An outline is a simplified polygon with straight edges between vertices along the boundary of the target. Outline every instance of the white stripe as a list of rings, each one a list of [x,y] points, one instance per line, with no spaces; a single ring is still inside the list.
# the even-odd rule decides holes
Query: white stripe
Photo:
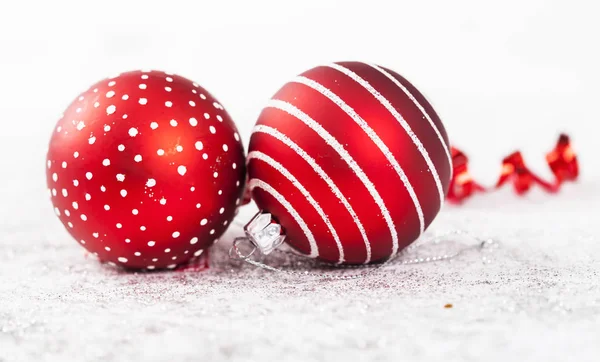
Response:
[[[303,231],[309,242],[311,251],[308,256],[313,258],[318,256],[318,250],[316,242],[312,233],[302,218],[288,201],[287,201],[283,195],[282,195],[269,184],[259,179],[250,179],[249,182],[249,187],[251,191],[255,188],[261,189],[265,191],[274,197],[286,210],[294,219]]]
[[[396,119],[402,126],[414,143],[425,160],[434,179],[439,195],[440,203],[440,207],[443,205],[445,196],[441,182],[436,168],[429,156],[427,151],[421,142],[404,119],[391,104],[387,99],[383,96],[365,80],[350,70],[338,64],[333,63],[325,66],[335,69],[346,75],[358,83],[372,94]]]
[[[379,207],[391,234],[393,246],[392,251],[392,256],[396,255],[398,248],[398,235],[393,221],[390,214],[385,205],[384,202],[372,183],[362,169],[340,143],[326,130],[317,122],[305,113],[290,103],[279,100],[273,99],[268,102],[267,107],[279,109],[295,117],[304,123],[318,134],[327,144],[333,148],[350,167],[365,186],[376,203]]]
[[[370,66],[379,71],[383,74],[402,90],[409,98],[421,112],[428,121],[431,126],[435,132],[438,138],[442,145],[447,157],[450,168],[449,169],[451,173],[453,166],[452,159],[448,144],[444,140],[439,130],[427,112],[424,108],[407,88],[397,79],[390,74],[384,69],[374,64],[367,64]]]
[[[283,165],[264,153],[257,151],[251,151],[247,157],[248,161],[255,159],[265,162],[279,172],[295,186],[304,196],[317,212],[327,226],[335,241],[340,255],[338,263],[343,263],[345,260],[343,247],[335,229],[331,223],[328,217],[324,212],[319,204],[306,189]]]
[[[264,133],[273,137],[289,147],[294,151],[312,167],[315,172],[319,175],[321,179],[325,181],[333,193],[340,201],[344,206],[350,215],[359,230],[365,244],[367,257],[366,256],[365,264],[371,261],[371,253],[370,244],[364,228],[357,215],[348,201],[341,191],[333,181],[317,163],[314,159],[288,137],[272,127],[261,125],[256,125],[251,133]]]
[[[339,107],[358,124],[369,137],[378,147],[392,166],[402,181],[411,198],[417,213],[420,225],[419,235],[423,233],[425,224],[423,212],[417,196],[409,180],[404,171],[387,146],[380,138],[374,130],[358,115],[354,109],[347,104],[337,95],[316,81],[300,76],[291,81],[300,83],[310,87],[328,98]]]

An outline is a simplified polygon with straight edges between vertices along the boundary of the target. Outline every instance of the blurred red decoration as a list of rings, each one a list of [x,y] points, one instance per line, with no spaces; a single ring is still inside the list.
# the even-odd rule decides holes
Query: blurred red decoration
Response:
[[[478,192],[484,192],[491,191],[511,182],[517,194],[521,195],[530,190],[533,185],[537,184],[550,193],[558,192],[563,182],[576,180],[579,174],[577,158],[572,149],[569,138],[566,134],[561,134],[554,149],[546,155],[546,160],[555,177],[555,181],[547,181],[535,174],[526,166],[521,153],[517,151],[504,158],[502,164],[502,172],[495,186],[491,188],[486,188],[477,183],[471,176],[468,170],[468,159],[466,155],[452,146],[453,170],[453,175],[447,199],[452,202],[458,203]]]
[[[213,96],[197,84],[183,77],[156,71],[133,71],[99,82],[74,100],[57,124],[52,136],[47,156],[47,183],[55,212],[69,233],[85,248],[103,261],[135,269],[173,268],[201,255],[224,231],[233,218],[242,196],[245,176],[244,150],[235,126],[229,115]]]

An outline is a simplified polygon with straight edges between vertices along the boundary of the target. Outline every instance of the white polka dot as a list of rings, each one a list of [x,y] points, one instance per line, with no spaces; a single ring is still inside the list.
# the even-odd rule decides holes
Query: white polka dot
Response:
[[[146,244],[151,247],[152,247],[156,244],[155,241],[150,241]]]
[[[86,244],[85,240],[81,239],[83,240],[80,240],[80,242],[83,246],[84,245]]]
[[[204,113],[204,118],[208,120],[210,117],[209,113]]]
[[[223,214],[225,209],[222,207],[221,209],[220,207],[219,213],[222,214]]]
[[[117,106],[111,105],[106,108],[106,111],[109,116],[110,115],[114,113],[115,113],[116,109],[116,107]]]
[[[169,222],[173,220],[173,217],[172,216],[168,216],[166,219],[168,220],[166,221],[170,221]]]
[[[135,156],[134,159],[135,162],[141,162],[142,160],[142,156],[138,154],[138,155]]]
[[[146,229],[146,227],[145,226],[141,226],[140,229],[141,231],[145,231]]]
[[[75,179],[74,181],[73,179],[73,185],[76,187],[78,187],[79,183],[79,181]]]
[[[79,113],[83,110],[81,108],[77,108],[76,111],[76,113]]]
[[[76,127],[77,130],[80,131],[84,128],[85,128],[85,123],[83,121],[79,121]]]
[[[131,128],[130,128],[128,132],[129,136],[133,137],[137,136],[138,132],[139,133],[137,129],[133,127]]]
[[[110,160],[108,159],[104,159],[102,162],[103,166],[109,166],[110,164]]]
[[[176,149],[178,152],[182,152],[183,151],[183,147],[181,145],[177,145],[176,148]]]
[[[111,129],[110,125],[105,125],[104,127],[104,131],[107,132],[109,132]]]
[[[98,108],[100,104],[99,102],[95,102],[94,105],[95,108]]]
[[[103,185],[102,184],[100,188],[102,192],[105,192],[106,191],[106,187]]]
[[[137,256],[141,256],[141,253],[139,252],[135,252],[134,255]]]
[[[190,191],[194,192],[195,191],[195,187],[193,185],[190,189]]]
[[[128,259],[124,257],[119,257],[117,260],[122,263],[127,263],[128,261]]]
[[[68,191],[66,189],[62,189],[62,193],[63,197],[67,197],[68,195]]]
[[[173,82],[173,78],[169,77],[167,77],[165,78],[167,82]]]
[[[110,81],[108,84],[108,86],[112,87],[113,86],[117,83],[114,81]]]
[[[192,93],[197,94],[197,91],[194,89],[192,89]]]
[[[208,220],[204,218],[204,219],[201,220],[200,225],[204,226],[205,225],[208,223]]]
[[[209,233],[212,235],[216,232],[215,231],[214,229],[211,229]]]
[[[125,94],[122,96],[122,100],[128,100],[129,99],[129,95]]]
[[[61,215],[60,211],[56,206],[54,209],[56,215],[59,216]]]
[[[173,103],[170,101],[166,101],[165,104],[165,106],[169,108],[172,107]]]
[[[138,215],[139,214],[139,210],[135,209],[133,209],[132,212],[133,215]]]
[[[165,205],[167,202],[167,200],[163,197],[163,199],[162,197],[160,201],[159,201],[161,205]]]
[[[105,250],[107,251],[111,251],[111,248],[107,246],[106,248],[105,246]]]
[[[207,153],[204,153],[202,156],[203,159],[206,160],[208,159],[208,157]]]
[[[187,168],[185,166],[181,165],[179,166],[178,166],[177,170],[179,174],[183,176],[187,172]]]
[[[148,179],[146,183],[146,186],[149,187],[154,187],[156,184],[156,180],[154,179]]]
[[[57,173],[53,173],[52,178],[54,182],[57,182],[58,181],[58,177]]]
[[[199,250],[194,253],[194,256],[198,257],[199,256],[203,253],[203,249]]]
[[[104,204],[104,209],[107,211],[111,210],[110,209],[110,207],[107,203],[105,206]]]
[[[240,140],[239,134],[236,132],[234,134],[234,138],[237,139],[235,140],[239,142]]]
[[[68,222],[68,224],[69,228],[73,228],[74,227],[72,223],[70,222]]]
[[[155,268],[156,267],[152,265],[148,265],[146,268],[149,270],[154,270]]]
[[[149,78],[150,77],[146,74],[144,74],[140,77],[145,80]]]
[[[233,163],[232,166],[233,169],[236,169],[237,168],[237,164],[235,163]]]
[[[196,208],[200,208],[201,206],[200,202],[199,204],[198,202],[196,205]]]
[[[214,178],[217,178],[218,176],[218,172],[214,172],[213,175]]]
[[[99,233],[95,232],[92,234],[94,238],[98,238],[99,237]]]
[[[117,174],[116,177],[119,182],[123,182],[125,179],[125,175],[123,174]]]
[[[143,90],[147,89],[147,85],[145,84],[141,84],[140,83],[139,88]]]
[[[208,99],[207,98],[204,94],[200,94],[200,98],[204,100]]]
[[[49,159],[47,162],[47,168],[50,169],[52,165],[52,163]]]
[[[122,228],[122,224],[121,223],[117,223],[116,226],[118,229]]]
[[[167,92],[171,92],[172,88],[170,87],[165,87],[165,89]]]
[[[154,130],[158,128],[158,123],[156,122],[151,122],[150,126],[152,130],[153,129]]]
[[[123,119],[127,119],[128,117],[127,113],[126,115],[125,113],[122,117]]]
[[[146,105],[148,101],[146,98],[140,98],[139,100],[139,104],[142,105]]]
[[[127,191],[124,189],[123,188],[120,192],[120,193],[122,197],[126,197],[127,195]]]
[[[213,106],[217,109],[223,109],[222,105],[218,104],[220,103],[214,102],[213,101]]]
[[[219,190],[218,193],[218,195],[222,195],[223,192],[221,191],[223,190]]]
[[[77,210],[78,208],[79,207],[77,202],[72,202],[72,205],[73,209]]]
[[[178,238],[180,236],[180,232],[176,231],[174,233],[173,231],[172,237],[174,238]]]
[[[201,141],[197,141],[195,144],[195,148],[198,150],[202,150],[203,148],[203,143]]]
[[[164,251],[166,253],[168,253],[172,250],[170,248],[166,248]]]
[[[122,144],[121,143],[118,147],[118,150],[122,152],[123,151],[125,150],[125,146]]]
[[[224,143],[222,147],[225,152],[229,151],[228,150],[228,146],[225,144]]]
[[[170,120],[170,125],[174,127],[175,127],[179,124],[178,123],[175,119],[171,119],[173,120]]]
[[[189,119],[189,121],[190,125],[194,127],[197,126],[198,122],[197,119],[192,117],[192,118]]]
[[[67,217],[70,217],[70,211],[67,209],[65,209],[64,212]]]
[[[106,95],[107,98],[112,98],[115,94],[115,92],[111,90],[112,91],[107,92]]]
[[[191,242],[189,243],[193,245],[197,243],[199,239],[197,237],[193,237],[190,241]]]
[[[159,149],[158,148],[157,153],[159,156],[163,156],[165,153],[163,149]]]
[[[88,141],[88,142],[90,145],[95,143],[96,139],[97,138],[93,136],[89,138]]]
[[[190,106],[195,107],[196,105],[196,103],[195,102],[190,100],[189,103]]]
[[[88,193],[86,193],[85,196],[86,201],[90,201],[91,199],[91,195]]]
[[[78,158],[79,156],[79,152],[75,151],[77,152],[74,152],[73,156],[74,158]]]
[[[216,117],[219,122],[223,122],[223,118],[219,115],[216,116]]]
[[[209,127],[210,133],[215,134],[216,132],[216,130],[214,126],[211,126]]]
[[[87,216],[85,214],[81,214],[80,217],[83,221],[87,221]]]

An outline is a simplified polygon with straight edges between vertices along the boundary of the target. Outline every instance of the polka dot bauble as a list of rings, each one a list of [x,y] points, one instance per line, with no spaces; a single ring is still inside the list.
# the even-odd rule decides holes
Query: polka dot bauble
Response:
[[[335,263],[358,264],[388,260],[419,237],[437,215],[444,201],[452,171],[448,139],[443,124],[425,97],[406,79],[389,69],[376,65],[357,62],[341,62],[310,69],[283,86],[267,104],[260,116],[251,138],[248,158],[249,186],[259,207],[270,214],[283,228],[287,243],[308,256]]]
[[[135,269],[150,269],[173,268],[198,256],[208,247],[218,240],[233,218],[243,192],[245,176],[244,151],[235,125],[221,104],[201,86],[183,77],[158,71],[132,71],[97,83],[75,99],[58,122],[52,135],[47,156],[47,183],[55,212],[68,231],[82,246],[102,260]]]

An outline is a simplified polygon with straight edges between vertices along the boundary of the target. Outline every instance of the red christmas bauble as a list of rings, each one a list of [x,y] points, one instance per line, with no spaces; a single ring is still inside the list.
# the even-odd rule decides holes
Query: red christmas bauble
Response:
[[[236,127],[228,114],[213,96],[197,84],[180,76],[154,71],[133,71],[99,82],[75,99],[58,122],[51,139],[47,159],[47,182],[55,212],[70,234],[88,250],[103,260],[130,268],[172,268],[196,256],[216,241],[233,218],[243,190],[245,177],[244,151]]]
[[[452,170],[448,139],[443,124],[425,97],[408,81],[393,71],[379,66],[357,62],[341,62],[308,70],[282,87],[264,108],[253,131],[248,155],[249,185],[257,205],[272,214],[284,229],[288,244],[308,256],[331,262],[353,264],[382,261],[391,257],[418,238],[436,216],[444,200],[450,182]]]

